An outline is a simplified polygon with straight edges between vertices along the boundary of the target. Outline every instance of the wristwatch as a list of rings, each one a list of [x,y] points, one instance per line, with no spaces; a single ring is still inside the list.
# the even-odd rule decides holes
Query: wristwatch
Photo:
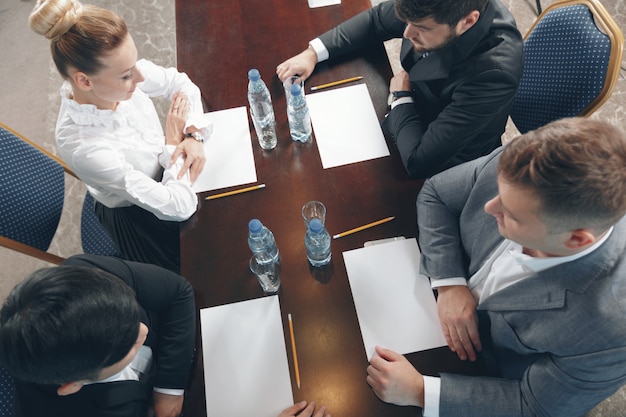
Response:
[[[388,104],[390,107],[392,103],[396,100],[400,98],[407,97],[411,97],[413,92],[409,91],[391,91],[389,95],[388,100]]]
[[[197,141],[202,143],[205,139],[203,135],[200,132],[196,131],[197,132],[187,133],[185,134],[185,138],[193,138]]]

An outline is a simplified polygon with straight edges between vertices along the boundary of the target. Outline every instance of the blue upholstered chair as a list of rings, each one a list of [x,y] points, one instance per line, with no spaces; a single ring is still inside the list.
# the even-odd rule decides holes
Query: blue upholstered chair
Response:
[[[76,176],[60,159],[0,122],[0,245],[54,264],[61,264],[65,259],[47,251],[58,227],[64,203],[65,189],[65,174]],[[84,252],[103,255],[116,255],[117,250],[108,235],[95,217],[93,210],[93,200],[85,199],[81,223],[81,237]]]
[[[13,379],[3,367],[0,367],[0,417],[12,417],[13,415],[14,392]]]
[[[519,131],[523,133],[564,117],[589,116],[607,100],[612,92],[619,74],[624,42],[624,37],[618,26],[598,0],[563,0],[555,3],[546,8],[530,29],[524,39],[524,50],[525,60],[523,74],[511,113],[511,118]]]

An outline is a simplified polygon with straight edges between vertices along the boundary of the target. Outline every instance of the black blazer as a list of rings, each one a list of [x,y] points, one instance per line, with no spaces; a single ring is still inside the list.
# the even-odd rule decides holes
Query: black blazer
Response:
[[[414,104],[397,105],[384,120],[383,127],[395,142],[408,174],[416,178],[425,178],[450,167],[486,154],[499,146],[522,72],[523,62],[522,39],[512,15],[498,0],[491,0],[475,25],[458,38],[455,42],[420,59],[414,52],[411,42],[403,38],[400,56],[402,66],[409,75],[413,91]],[[346,21],[319,37],[329,51],[329,59],[364,48],[374,43],[402,37],[406,24],[396,17],[392,1],[387,1]]]
[[[65,265],[94,267],[107,271],[120,278],[135,290],[137,299],[143,310],[142,321],[148,326],[149,334],[145,344],[153,349],[154,374],[139,381],[124,381],[86,385],[77,393],[62,397],[57,395],[57,386],[44,385],[15,381],[15,417],[134,417],[145,416],[151,400],[153,386],[164,388],[184,389],[187,384],[194,353],[196,325],[196,312],[192,287],[184,278],[170,271],[153,265],[124,261],[116,258],[91,255],[79,255],[67,259]]]

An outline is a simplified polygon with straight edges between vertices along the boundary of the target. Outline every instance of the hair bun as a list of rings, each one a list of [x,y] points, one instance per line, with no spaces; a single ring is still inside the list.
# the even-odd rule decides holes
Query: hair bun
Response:
[[[32,30],[52,41],[59,39],[65,33],[78,21],[82,14],[82,4],[76,0],[38,0],[29,18],[29,23]]]

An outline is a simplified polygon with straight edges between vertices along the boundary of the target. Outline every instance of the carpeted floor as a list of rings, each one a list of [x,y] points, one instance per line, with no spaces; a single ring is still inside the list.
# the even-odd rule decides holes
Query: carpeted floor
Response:
[[[4,47],[0,72],[0,121],[39,143],[54,153],[54,142],[53,133],[59,102],[58,90],[61,80],[50,57],[48,40],[30,31],[27,20],[36,0],[3,0],[0,4],[0,44]],[[174,0],[86,0],[83,2],[99,5],[116,11],[124,17],[137,45],[140,57],[145,57],[165,66],[175,66],[175,21]],[[82,252],[80,244],[80,210],[85,189],[81,183],[69,178],[66,187],[66,205],[57,236],[51,247],[51,251],[63,257]],[[0,281],[0,300],[4,299],[9,290],[26,275],[36,269],[48,264],[0,247],[0,263],[2,270]],[[593,117],[609,121],[626,128],[626,82],[623,70],[618,85],[611,98]],[[525,33],[536,17],[536,2],[532,0],[502,0],[514,14],[521,32]],[[591,411],[587,417],[626,417],[626,387]],[[626,0],[601,0],[605,7],[622,28],[626,27]],[[398,42],[390,42],[387,47],[392,67],[397,69]],[[511,123],[504,137],[504,141],[518,134]],[[541,0],[544,9],[555,0]],[[158,103],[162,115],[167,103]],[[375,4],[381,0],[372,0]]]

